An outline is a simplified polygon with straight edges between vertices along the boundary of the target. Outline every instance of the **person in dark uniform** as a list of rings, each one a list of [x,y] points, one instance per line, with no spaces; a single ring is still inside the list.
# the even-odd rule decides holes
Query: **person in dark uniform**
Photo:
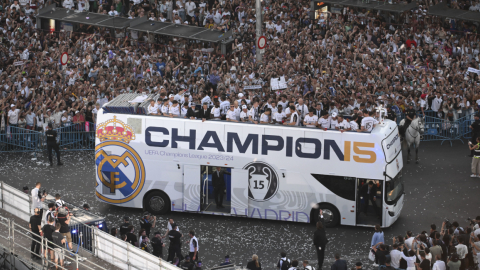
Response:
[[[226,187],[224,177],[225,173],[226,174],[230,175],[230,172],[224,171],[221,170],[221,167],[217,167],[215,171],[212,174],[212,183],[214,190],[214,196],[217,209],[218,208],[226,208],[222,205],[223,201],[224,191]]]
[[[396,122],[396,115],[394,111],[393,113],[392,107],[393,106],[389,105],[387,107],[387,114],[386,118],[395,122]]]
[[[472,129],[472,135],[471,140],[472,144],[476,144],[476,138],[479,137],[480,137],[480,114],[475,114],[474,117],[475,121],[470,125],[470,129]],[[474,151],[476,150],[471,150],[470,158],[474,156]]]
[[[321,270],[323,265],[324,259],[325,249],[326,245],[329,241],[326,236],[325,230],[323,225],[324,223],[323,216],[323,212],[320,208],[320,214],[321,216],[320,221],[317,222],[316,227],[317,228],[314,234],[313,239],[313,244],[315,248],[317,255],[318,263],[318,267],[317,269]]]
[[[170,240],[170,244],[168,252],[168,256],[167,261],[172,261],[176,256],[181,261],[183,260],[183,256],[181,253],[181,243],[180,239],[183,235],[179,232],[176,230],[178,225],[174,224],[172,226],[172,230],[168,231],[168,236]]]
[[[155,231],[154,236],[151,241],[151,242],[153,249],[153,255],[163,259],[163,248],[165,245],[162,240],[162,236],[161,236],[160,232],[156,232]]]
[[[416,112],[414,108],[414,103],[412,102],[410,102],[408,108],[405,113],[405,122],[402,129],[402,134],[405,135],[405,133],[411,123],[415,117],[416,116]]]
[[[366,184],[368,185],[363,185],[360,192],[361,196],[363,199],[363,206],[364,204],[363,211],[366,216],[368,214],[367,213],[369,202],[371,202],[378,217],[381,217],[380,211],[378,208],[376,203],[377,187],[373,182],[374,181],[370,181]]]
[[[125,216],[124,218],[124,222],[120,227],[120,235],[125,235],[129,232],[129,228],[128,228],[130,225],[129,221],[129,217]]]
[[[46,132],[47,149],[48,153],[48,157],[50,162],[50,166],[53,166],[52,155],[52,149],[55,150],[57,158],[57,165],[63,165],[60,160],[60,154],[59,147],[56,141],[57,133],[53,128],[51,123],[48,124],[48,129]]]

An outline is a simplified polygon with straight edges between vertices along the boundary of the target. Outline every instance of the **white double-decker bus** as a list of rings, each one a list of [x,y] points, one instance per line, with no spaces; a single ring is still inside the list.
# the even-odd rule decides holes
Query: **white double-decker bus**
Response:
[[[169,211],[187,212],[300,222],[315,222],[319,216],[319,209],[323,209],[326,226],[345,225],[371,226],[378,223],[387,228],[398,219],[403,206],[404,196],[401,172],[403,166],[401,146],[396,124],[388,119],[376,126],[371,133],[327,131],[309,128],[246,124],[221,121],[205,121],[132,114],[107,113],[101,109],[98,113],[96,132],[96,196],[101,201],[119,206],[143,208],[154,214],[163,214]],[[212,186],[212,174],[217,170],[224,173],[223,207],[217,207]],[[363,197],[374,190],[375,200]],[[374,188],[368,189],[369,181],[374,183]]]

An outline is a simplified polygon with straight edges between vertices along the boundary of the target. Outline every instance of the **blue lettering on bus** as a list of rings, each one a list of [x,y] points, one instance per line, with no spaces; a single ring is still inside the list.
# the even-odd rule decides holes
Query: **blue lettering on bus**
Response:
[[[240,140],[239,135],[236,133],[228,132],[227,135],[227,152],[233,152],[233,144],[234,142],[237,147],[238,151],[243,154],[247,151],[248,147],[252,144],[252,154],[258,154],[258,135],[254,134],[248,134],[243,144]]]
[[[204,150],[204,147],[211,148],[215,148],[220,152],[225,152],[223,147],[217,134],[215,131],[207,131],[198,148],[196,149],[199,150]],[[210,139],[214,139],[212,143],[209,143]]]

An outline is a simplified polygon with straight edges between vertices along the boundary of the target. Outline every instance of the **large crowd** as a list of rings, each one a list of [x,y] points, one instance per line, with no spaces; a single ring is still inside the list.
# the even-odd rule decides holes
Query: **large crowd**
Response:
[[[453,121],[477,111],[480,98],[478,91],[480,68],[480,46],[476,23],[457,21],[428,15],[426,3],[419,1],[418,8],[396,15],[377,11],[346,7],[337,13],[325,13],[314,20],[310,19],[310,1],[289,1],[279,2],[268,0],[262,2],[263,32],[267,38],[267,45],[260,66],[255,61],[255,22],[254,1],[148,1],[115,1],[55,0],[55,5],[78,10],[86,10],[131,18],[147,16],[150,20],[189,24],[226,31],[234,30],[234,41],[224,56],[218,44],[168,37],[156,37],[151,34],[130,30],[124,31],[81,25],[72,32],[66,31],[44,32],[35,28],[37,22],[35,14],[48,3],[32,0],[4,4],[0,15],[2,27],[0,90],[0,130],[5,133],[10,125],[40,131],[50,123],[55,127],[95,121],[96,110],[122,93],[156,93],[167,99],[171,94],[178,103],[179,114],[193,102],[199,105],[207,103],[211,112],[205,118],[224,118],[228,113],[228,105],[234,105],[238,116],[245,105],[248,111],[257,104],[267,121],[278,119],[288,123],[290,118],[278,115],[279,105],[286,114],[293,104],[299,116],[298,124],[305,124],[305,118],[310,111],[317,115],[331,117],[333,112],[349,119],[355,117],[360,125],[365,112],[372,113],[377,105],[392,106],[397,114],[407,110],[410,105],[417,111]],[[286,89],[271,90],[271,78],[285,79]],[[64,51],[70,55],[67,66],[60,65],[59,57]],[[478,2],[464,1],[460,4],[466,9],[478,6]],[[262,114],[258,112],[257,122],[261,121]],[[188,104],[183,104],[188,96]]]

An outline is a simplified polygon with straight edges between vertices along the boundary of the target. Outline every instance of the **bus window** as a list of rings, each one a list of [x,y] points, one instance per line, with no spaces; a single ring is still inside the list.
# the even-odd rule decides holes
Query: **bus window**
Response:
[[[392,179],[394,180],[388,181],[386,182],[385,191],[385,202],[390,205],[395,204],[399,198],[400,198],[403,193],[404,189],[403,182],[401,178],[401,171],[400,173],[399,173]]]
[[[331,175],[312,174],[313,177],[318,181],[326,188],[332,192],[336,195],[347,200],[355,201],[355,178]]]

